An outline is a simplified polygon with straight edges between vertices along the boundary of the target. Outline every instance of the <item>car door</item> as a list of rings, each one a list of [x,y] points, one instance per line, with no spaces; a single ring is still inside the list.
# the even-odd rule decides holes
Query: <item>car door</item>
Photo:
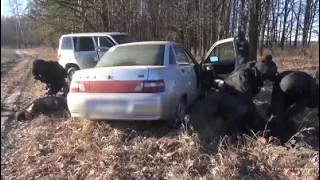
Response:
[[[115,45],[107,36],[96,36],[94,37],[97,47],[96,49],[98,56],[99,61],[103,56],[109,49]]]
[[[81,36],[77,37],[73,37],[74,47],[74,52],[76,61],[80,68],[81,69],[93,68],[96,64],[98,59],[97,58],[97,53],[95,49],[95,45],[94,38],[91,36]]]
[[[207,53],[202,63],[201,64],[204,69],[206,76],[212,76],[211,79],[223,79],[227,77],[235,68],[237,65],[237,61],[235,47],[234,41],[233,37],[228,39],[219,41],[214,44]]]
[[[186,52],[182,46],[177,44],[173,44],[175,45],[172,45],[174,52],[176,61],[178,65],[178,67],[177,67],[181,77],[181,81],[179,81],[180,87],[183,87],[185,90],[188,96],[188,102],[190,102],[194,100],[197,90],[197,79],[196,74],[194,68],[195,64],[191,62],[190,61],[190,56],[189,58]]]
[[[63,36],[60,38],[59,45],[58,53],[57,57],[59,64],[63,66],[65,69],[65,65],[68,63],[73,63],[74,59],[74,54],[73,50],[72,37],[67,36]]]
[[[185,55],[186,55],[189,62],[192,68],[192,69],[188,71],[189,78],[191,79],[192,84],[190,90],[190,95],[191,93],[190,99],[192,102],[195,101],[198,95],[199,92],[200,94],[200,70],[198,66],[199,66],[195,59],[192,56],[186,49],[184,49]]]

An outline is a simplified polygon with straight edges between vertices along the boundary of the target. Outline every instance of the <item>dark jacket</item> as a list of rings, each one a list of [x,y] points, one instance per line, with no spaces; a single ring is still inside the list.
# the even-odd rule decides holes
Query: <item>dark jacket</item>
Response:
[[[244,59],[239,63],[242,64],[249,62],[249,60],[250,46],[248,41],[244,39],[245,40],[238,40],[236,43],[236,48],[238,52],[238,54]]]
[[[27,113],[34,117],[40,114],[45,114],[57,111],[68,111],[67,102],[65,98],[56,96],[47,96],[35,100],[20,111],[17,114],[17,120],[24,120],[26,119],[25,114]]]
[[[243,133],[247,133],[250,129],[255,131],[259,130],[263,128],[266,120],[261,117],[256,113],[255,106],[253,102],[253,97],[257,95],[264,84],[264,82],[268,77],[276,74],[277,70],[276,64],[272,61],[273,62],[259,61],[251,61],[241,65],[227,77],[224,81],[224,83],[215,96],[213,100],[215,104],[217,110],[217,114],[221,116],[230,124],[226,130],[225,130],[227,134],[233,133],[237,131]]]
[[[49,84],[63,84],[67,76],[67,72],[65,70],[58,62],[54,61],[45,61],[40,59],[33,61],[33,66],[32,73],[36,80],[39,80],[44,83]]]
[[[238,94],[236,95],[242,96],[246,99],[251,100],[255,95],[259,93],[260,90],[263,85],[263,81],[264,81],[260,76],[258,71],[255,67],[256,62],[249,62],[240,66],[233,72],[224,80],[224,85],[221,90],[224,90],[229,92],[233,94]]]
[[[277,76],[274,82],[272,91],[271,102],[272,112],[274,115],[289,118],[303,111],[306,107],[313,108],[318,107],[319,102],[318,98],[319,94],[319,85],[317,85],[315,79],[308,74],[304,72],[298,71],[284,71]]]

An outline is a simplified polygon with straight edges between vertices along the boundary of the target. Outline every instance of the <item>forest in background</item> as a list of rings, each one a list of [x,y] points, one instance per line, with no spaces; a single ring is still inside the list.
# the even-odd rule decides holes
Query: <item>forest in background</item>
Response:
[[[20,0],[8,0],[13,17],[1,17],[1,46],[13,46],[19,48],[27,48],[45,44],[56,48],[61,34],[81,32],[127,32],[140,40],[168,40],[178,42],[182,44],[195,55],[203,55],[215,41],[222,39],[235,36],[240,29],[245,32],[252,48],[259,51],[251,53],[251,57],[256,57],[258,52],[262,53],[262,48],[304,48],[310,46],[312,39],[316,38],[319,43],[319,0],[181,0],[177,1],[169,0],[29,0],[26,8],[22,8]]]

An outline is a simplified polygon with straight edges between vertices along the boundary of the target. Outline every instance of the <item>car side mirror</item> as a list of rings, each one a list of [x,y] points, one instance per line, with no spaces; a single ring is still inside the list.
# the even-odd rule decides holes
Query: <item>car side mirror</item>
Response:
[[[211,56],[210,59],[211,64],[212,63],[217,62],[219,61],[219,57],[217,56]]]

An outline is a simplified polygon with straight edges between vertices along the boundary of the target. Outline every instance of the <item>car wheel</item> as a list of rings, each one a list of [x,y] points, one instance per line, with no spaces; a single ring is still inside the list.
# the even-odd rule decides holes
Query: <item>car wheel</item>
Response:
[[[68,69],[67,73],[69,81],[71,81],[75,72],[79,70],[79,68],[77,67],[72,67]]]

